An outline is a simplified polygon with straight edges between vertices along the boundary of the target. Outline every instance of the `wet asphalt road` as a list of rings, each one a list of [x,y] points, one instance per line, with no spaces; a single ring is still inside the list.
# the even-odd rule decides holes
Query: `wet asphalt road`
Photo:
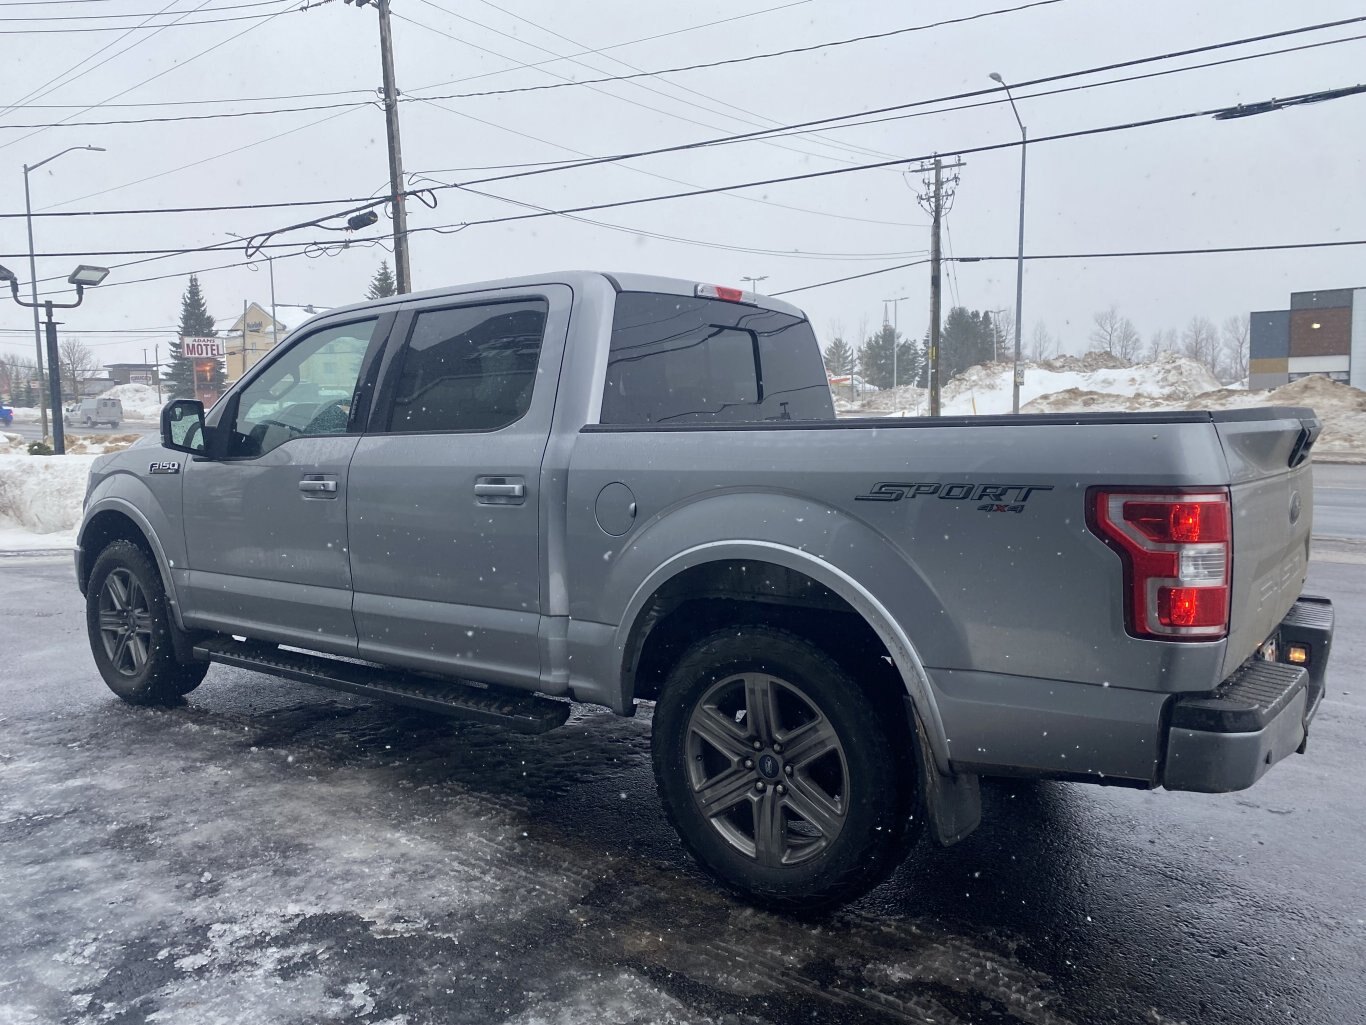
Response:
[[[1314,467],[1315,488],[1314,529],[1316,535],[1357,539],[1366,539],[1366,465],[1334,464],[1316,463]]]
[[[851,908],[819,921],[801,922],[755,911],[717,890],[693,868],[662,818],[648,765],[649,715],[627,721],[581,706],[566,727],[538,739],[410,713],[218,666],[180,708],[157,712],[124,707],[105,690],[89,659],[69,560],[0,558],[0,1023],[194,1022],[517,1023],[1030,1023],[1036,1025],[1361,1022],[1366,1019],[1366,824],[1360,787],[1366,762],[1366,555],[1349,545],[1312,564],[1309,589],[1333,597],[1339,618],[1333,669],[1307,754],[1284,762],[1247,793],[1217,796],[1141,792],[1061,784],[986,783],[983,828],[948,851],[923,842],[888,883]]]

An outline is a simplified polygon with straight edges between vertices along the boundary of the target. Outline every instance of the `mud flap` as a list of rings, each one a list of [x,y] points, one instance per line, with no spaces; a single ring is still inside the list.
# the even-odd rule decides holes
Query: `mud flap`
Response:
[[[981,806],[979,778],[976,774],[942,774],[936,764],[923,725],[910,698],[906,696],[907,711],[916,732],[921,782],[926,811],[934,838],[942,846],[950,846],[967,837],[979,826],[981,819]]]

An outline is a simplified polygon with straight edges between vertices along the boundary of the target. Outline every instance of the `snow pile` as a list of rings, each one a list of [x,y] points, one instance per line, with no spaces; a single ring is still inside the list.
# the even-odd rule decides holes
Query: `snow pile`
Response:
[[[75,529],[80,518],[89,470],[96,455],[70,455],[56,457],[0,455],[0,549],[23,547],[63,547],[73,543]]]
[[[100,398],[113,398],[121,401],[125,418],[133,420],[157,420],[164,402],[159,401],[156,387],[140,384],[126,384],[116,386],[101,394]]]
[[[1324,425],[1324,432],[1314,448],[1315,454],[1344,453],[1366,454],[1366,392],[1319,376],[1311,376],[1267,391],[1250,391],[1245,388],[1216,388],[1193,395],[1126,396],[1074,388],[1037,398],[1022,407],[1022,412],[1031,413],[1094,411],[1137,411],[1243,408],[1261,406],[1306,406],[1314,409]]]

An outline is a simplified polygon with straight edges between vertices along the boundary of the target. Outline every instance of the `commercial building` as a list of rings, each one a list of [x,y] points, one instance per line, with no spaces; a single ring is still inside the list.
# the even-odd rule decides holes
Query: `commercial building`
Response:
[[[117,384],[141,384],[154,386],[158,383],[159,369],[155,363],[116,363],[104,365],[108,375]]]
[[[1366,287],[1291,293],[1290,309],[1252,312],[1250,316],[1250,371],[1249,388],[1256,390],[1274,388],[1306,376],[1321,375],[1366,391]]]
[[[219,327],[219,335],[226,339],[225,371],[227,383],[231,384],[238,380],[253,366],[268,354],[287,332],[286,326],[273,319],[270,313],[255,302],[246,305],[245,311],[227,328]]]

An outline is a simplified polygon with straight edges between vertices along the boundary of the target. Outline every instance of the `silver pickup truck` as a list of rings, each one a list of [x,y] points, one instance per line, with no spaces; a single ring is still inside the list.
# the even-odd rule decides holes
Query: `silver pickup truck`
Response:
[[[631,274],[576,272],[455,287],[334,310],[298,328],[212,407],[177,399],[162,411],[162,441],[98,459],[91,473],[75,560],[95,663],[111,690],[134,704],[178,702],[216,662],[537,733],[564,723],[571,698],[628,714],[653,701],[653,763],[663,804],[686,846],[710,874],[765,906],[808,911],[852,898],[879,882],[923,829],[945,845],[967,836],[980,820],[979,776],[1006,775],[1215,793],[1245,788],[1304,743],[1323,690],[1334,616],[1327,600],[1302,595],[1313,511],[1309,453],[1321,427],[1310,409],[907,419],[835,419],[817,340],[800,309],[737,289]]]

